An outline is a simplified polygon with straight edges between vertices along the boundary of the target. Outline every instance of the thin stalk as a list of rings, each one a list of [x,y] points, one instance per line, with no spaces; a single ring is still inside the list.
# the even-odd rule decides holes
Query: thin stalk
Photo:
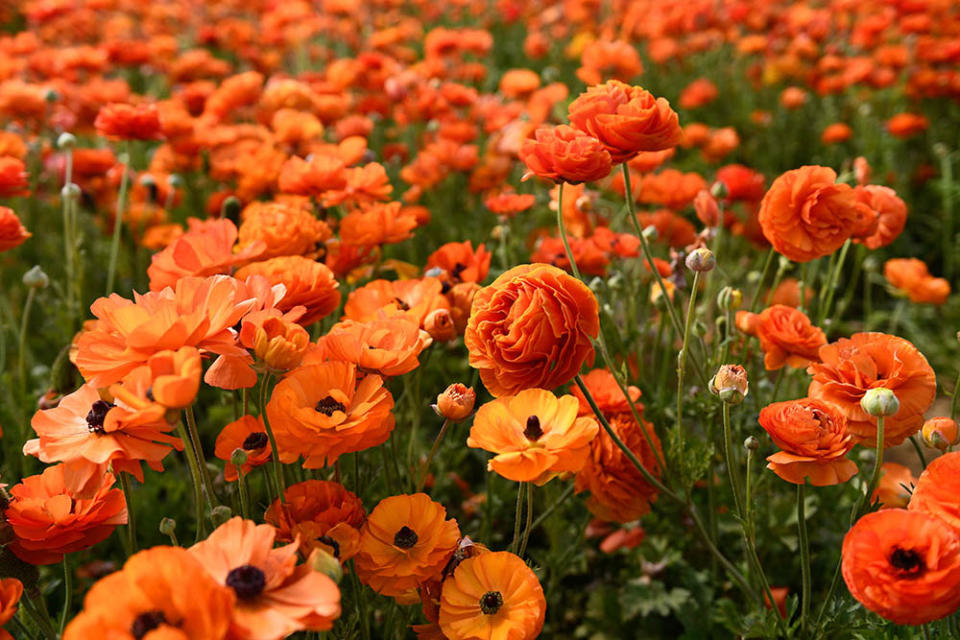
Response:
[[[682,402],[685,394],[684,383],[684,377],[687,355],[689,347],[689,336],[695,309],[697,294],[701,272],[695,270],[693,278],[687,312],[684,323],[682,347],[678,355],[677,376],[677,414],[676,419],[678,442],[683,443],[682,408]]]
[[[825,319],[829,316],[833,303],[836,291],[836,287],[840,273],[845,262],[852,240],[848,239],[844,244],[840,252],[839,257],[834,268],[828,276],[828,281],[825,288],[825,298],[822,302],[818,317],[819,315],[818,325],[822,325]]]
[[[799,544],[801,555],[802,586],[800,624],[802,638],[807,635],[807,624],[809,615],[811,587],[811,575],[809,542],[805,514],[805,479],[803,484],[797,484],[797,509]]]
[[[194,490],[195,516],[197,523],[197,527],[195,541],[198,541],[204,537],[206,528],[203,511],[204,505],[204,494],[203,490],[200,470],[196,459],[194,455],[193,449],[183,421],[178,421],[177,428],[178,435],[183,443],[191,474],[191,478]]]
[[[37,287],[30,287],[27,296],[22,313],[21,322],[19,333],[18,352],[18,374],[20,397],[23,398],[26,394],[27,388],[26,365],[26,353],[27,335],[29,324],[29,320],[36,295]],[[22,433],[23,427],[20,428]]]
[[[135,512],[131,489],[128,474],[121,472],[118,475],[126,504],[128,521],[125,528],[126,532],[126,542],[128,557],[137,551],[135,516]]]
[[[250,509],[249,494],[247,485],[246,476],[242,469],[237,468],[237,483],[240,500],[241,512],[242,516],[246,519],[250,518]]]
[[[951,399],[951,405],[950,418],[956,420],[958,409],[960,406],[960,375],[959,373],[954,386],[953,393]]]
[[[72,583],[72,572],[69,565],[68,557],[65,555],[63,559],[64,583],[64,601],[59,626],[59,631],[62,636],[72,607],[73,586]]]
[[[569,483],[567,487],[559,497],[544,510],[541,514],[536,517],[530,527],[531,529],[535,529],[539,526],[560,506],[571,496],[574,494],[575,486],[573,483]]]
[[[188,430],[194,450],[194,454],[196,458],[200,471],[200,476],[208,503],[211,509],[218,503],[217,499],[212,487],[212,483],[208,471],[196,420],[192,404],[185,409]]]
[[[915,450],[922,465],[922,469],[926,469],[927,465],[926,457],[915,435],[911,435],[909,439],[911,444]]]
[[[523,557],[529,541],[533,520],[534,501],[533,500],[533,490],[534,484],[530,482],[525,483],[527,491],[526,520],[525,527],[521,543],[517,555]]]
[[[420,492],[424,485],[430,465],[451,423],[450,419],[445,419],[439,432],[429,452],[428,456],[424,462],[420,467],[417,477],[416,492]]]
[[[743,513],[743,500],[738,482],[736,481],[735,464],[732,448],[732,437],[730,425],[730,411],[729,404],[724,402],[722,408],[722,419],[723,441],[725,464],[734,499],[735,507],[738,514],[742,517]]]
[[[524,496],[524,483],[519,481],[515,513],[513,537],[510,547],[513,552],[516,553],[520,542],[521,524],[521,519]]]
[[[772,247],[767,254],[761,274],[756,286],[753,298],[752,297],[750,311],[755,313],[757,311],[761,296],[762,289],[771,265],[775,251]]]
[[[125,144],[125,158],[122,164],[122,171],[120,187],[117,203],[114,227],[110,250],[110,258],[108,266],[106,291],[105,295],[108,296],[113,292],[122,231],[123,215],[125,207],[129,180],[130,144],[129,139]]]
[[[286,505],[285,488],[285,481],[279,457],[279,453],[274,434],[269,422],[266,409],[268,388],[272,377],[269,373],[261,380],[259,405],[260,415],[263,420],[271,448],[271,466],[274,472],[276,487],[281,503]]]

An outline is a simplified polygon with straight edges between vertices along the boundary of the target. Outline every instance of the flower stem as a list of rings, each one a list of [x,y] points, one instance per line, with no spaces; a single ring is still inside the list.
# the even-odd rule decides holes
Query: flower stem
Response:
[[[187,426],[200,472],[200,476],[202,483],[210,509],[212,510],[217,501],[207,467],[197,424],[192,404],[186,408],[185,413],[187,421]]]
[[[268,373],[261,382],[259,404],[260,414],[263,420],[271,448],[271,466],[274,472],[275,479],[278,496],[282,504],[286,504],[285,489],[285,480],[283,475],[283,471],[279,457],[279,453],[274,434],[269,422],[266,409],[268,390],[272,376]]]
[[[575,489],[575,485],[571,482],[559,497],[555,500],[539,515],[537,517],[530,526],[531,529],[535,529],[539,526],[560,506],[571,496],[574,494]]]
[[[416,492],[420,492],[424,485],[430,465],[451,423],[449,419],[445,419],[424,463],[420,467],[417,476]]]
[[[121,472],[118,473],[121,486],[125,498],[128,520],[126,527],[126,542],[128,557],[137,551],[135,517],[135,512],[131,489],[128,474]]]
[[[809,542],[806,523],[805,510],[805,478],[803,483],[797,485],[797,511],[799,544],[801,555],[802,586],[801,601],[800,628],[802,637],[807,636],[807,620],[809,616],[811,587],[811,575]]]
[[[246,475],[241,468],[237,468],[237,485],[240,498],[241,514],[246,519],[250,517],[250,509],[248,488],[247,486]]]
[[[534,505],[533,498],[533,488],[534,486],[532,482],[525,483],[527,491],[526,520],[525,527],[521,543],[517,555],[523,557],[526,550],[530,535],[533,521],[533,509]]]
[[[736,478],[736,468],[732,448],[732,437],[730,425],[730,407],[728,403],[724,402],[722,408],[722,422],[724,454],[725,463],[737,513],[742,517],[744,513],[743,506],[743,500],[738,482]]]
[[[765,260],[761,275],[757,282],[753,298],[752,297],[750,311],[755,313],[757,310],[760,302],[763,285],[771,267],[775,251],[772,247],[768,252]]]
[[[684,376],[689,343],[690,330],[695,309],[697,294],[701,272],[695,270],[693,278],[686,317],[684,322],[683,339],[681,349],[678,355],[677,374],[677,412],[676,421],[678,442],[683,443],[682,408],[682,402],[685,394],[684,381]]]
[[[519,481],[515,513],[513,537],[510,548],[515,553],[517,552],[520,541],[521,525],[521,519],[524,495],[524,483]]]
[[[18,376],[20,388],[20,397],[24,398],[27,391],[26,354],[27,333],[29,325],[29,320],[36,295],[37,288],[31,287],[28,291],[21,318],[21,322],[19,334],[18,353]],[[23,427],[21,427],[21,435],[23,432]]]
[[[62,635],[69,617],[72,606],[73,587],[72,582],[72,572],[66,554],[63,559],[64,583],[64,601],[59,626],[59,632]]]
[[[847,254],[852,243],[852,239],[847,239],[840,252],[839,257],[834,268],[829,275],[825,288],[823,289],[825,297],[821,302],[818,315],[819,319],[817,324],[822,325],[825,319],[829,316],[834,300],[838,278],[846,259]]]
[[[112,240],[110,250],[110,258],[108,266],[106,291],[105,295],[109,296],[113,291],[122,230],[123,215],[125,207],[129,180],[130,144],[129,139],[125,144],[125,160],[122,164],[122,171],[120,187],[117,203]]]
[[[194,492],[195,512],[195,516],[197,523],[195,541],[198,541],[204,537],[206,529],[204,517],[204,501],[202,483],[199,467],[195,457],[192,445],[184,425],[184,421],[179,421],[177,427],[177,433],[184,445],[184,449],[191,475]]]

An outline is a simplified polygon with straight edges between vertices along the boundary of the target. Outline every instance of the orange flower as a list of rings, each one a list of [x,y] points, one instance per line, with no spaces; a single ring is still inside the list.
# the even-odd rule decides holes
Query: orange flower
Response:
[[[329,630],[341,613],[339,589],[329,577],[312,569],[309,563],[296,566],[298,545],[294,543],[274,549],[276,530],[270,525],[259,525],[236,516],[214,530],[207,539],[189,549],[216,582],[232,590],[236,597],[229,632],[230,637],[239,640],[279,640],[301,630]]]
[[[496,454],[488,463],[488,471],[495,471],[503,477],[520,482],[533,482],[541,486],[560,473],[580,471],[589,453],[589,444],[595,438],[599,427],[591,417],[577,417],[579,403],[575,397],[568,395],[557,398],[552,392],[541,389],[527,389],[515,395],[506,395],[479,407],[466,444],[473,448],[481,448]]]
[[[83,611],[66,627],[63,640],[88,640],[92,638],[145,638],[149,640],[225,640],[229,629],[235,597],[232,591],[215,582],[191,552],[183,548],[160,546],[137,553],[129,558],[122,569],[97,582],[85,596]]]
[[[485,245],[480,244],[474,252],[471,240],[460,243],[454,242],[446,243],[428,256],[425,269],[428,273],[437,270],[444,272],[440,278],[452,285],[463,282],[474,282],[479,283],[486,279],[489,270],[492,254],[486,250]]]
[[[465,640],[479,638],[531,639],[539,636],[545,620],[546,602],[542,588],[537,577],[521,558],[509,552],[491,552],[474,556],[461,562],[443,585],[439,614],[439,624],[445,636],[451,640]]]
[[[344,362],[329,362],[321,364],[304,365],[290,372],[274,389],[267,407],[267,416],[274,430],[281,461],[285,463],[293,462],[303,455],[305,468],[319,468],[336,461],[341,454],[365,450],[385,442],[394,428],[393,399],[379,375],[366,375],[358,384],[356,365]]]
[[[364,324],[347,319],[336,324],[318,341],[327,359],[354,363],[364,372],[373,372],[388,377],[405,374],[419,366],[418,358],[421,352],[433,342],[430,335],[410,319],[404,316],[381,316]]]
[[[584,362],[594,354],[591,340],[599,334],[599,308],[594,294],[581,282],[555,267],[547,265],[520,265],[505,272],[490,285],[480,290],[475,296],[465,335],[470,365],[478,369],[485,386],[495,397],[535,387],[550,389],[569,382],[579,371]]]
[[[868,249],[875,249],[889,245],[898,237],[904,229],[908,212],[906,205],[891,188],[878,185],[855,186],[855,192],[859,201],[867,205],[876,213],[878,220],[877,230],[873,234],[863,238],[856,238],[856,242],[864,244]]]
[[[826,342],[825,334],[821,329],[813,325],[808,317],[801,311],[785,305],[773,305],[762,311],[757,319],[756,332],[764,352],[764,362],[766,370],[777,370],[786,365],[796,368],[803,368],[818,360],[818,351]]]
[[[881,509],[892,508],[907,508],[911,498],[911,493],[917,481],[912,472],[908,467],[893,462],[884,462],[881,468],[881,474],[878,486],[871,498],[871,503],[878,502]]]
[[[784,305],[797,308],[801,305],[799,280],[793,278],[784,278],[777,287],[776,289],[769,293],[769,304],[774,305]],[[813,296],[813,290],[809,287],[805,287],[804,296],[804,304],[809,304]]]
[[[610,80],[603,84],[590,87],[569,105],[569,117],[571,125],[580,131],[596,138],[610,154],[612,163],[616,164],[628,161],[640,152],[662,151],[676,146],[683,138],[678,116],[665,98],[656,98],[640,86],[631,86],[617,80]]]
[[[53,564],[62,561],[63,555],[89,548],[110,536],[116,526],[127,523],[126,503],[121,489],[112,489],[115,479],[112,473],[104,472],[93,479],[93,485],[88,488],[88,497],[81,497],[66,486],[66,466],[60,464],[46,468],[42,474],[27,477],[10,489],[11,500],[3,515],[13,531],[14,539],[8,547],[20,560],[38,565]]]
[[[192,404],[198,392],[202,370],[200,353],[195,347],[185,346],[175,351],[171,350],[160,351],[150,356],[144,366],[138,368],[125,377],[122,386],[137,395],[141,390],[144,397],[152,396],[152,401],[169,409],[183,409]],[[128,397],[115,389],[111,389],[121,402]]]
[[[344,318],[361,322],[368,322],[380,316],[381,312],[391,315],[403,315],[423,326],[426,318],[430,313],[438,309],[450,309],[450,304],[447,298],[442,294],[443,286],[439,279],[426,277],[427,278],[396,281],[390,281],[381,279],[372,281],[350,293],[344,308]]]
[[[697,237],[696,230],[691,222],[668,209],[662,209],[649,213],[641,212],[636,215],[641,228],[654,227],[657,231],[657,239],[674,248],[680,248],[694,243]],[[678,195],[675,191],[671,197]]]
[[[668,168],[659,172],[644,175],[640,183],[638,200],[644,203],[661,205],[677,211],[691,205],[697,194],[708,186],[702,176],[694,172],[682,172],[676,169]],[[687,226],[693,231],[692,224]]]
[[[592,514],[604,520],[624,523],[636,520],[650,511],[650,503],[656,500],[657,491],[633,465],[605,431],[601,431],[591,444],[589,456],[582,470],[576,475],[575,488],[578,493],[585,491],[591,492],[586,504]],[[629,412],[606,415],[612,429],[655,478],[661,476],[656,456],[662,455],[660,442],[651,424],[645,420],[639,425]],[[656,453],[651,449],[644,432],[648,434],[656,449]]]
[[[388,199],[393,189],[383,165],[379,163],[373,162],[360,167],[345,169],[346,186],[340,190],[327,191],[324,195],[322,201],[323,206],[330,207],[345,204],[357,205],[368,204]]]
[[[960,428],[954,419],[944,416],[930,418],[925,421],[922,427],[922,438],[925,444],[929,447],[938,449],[943,451],[951,447],[960,441]]]
[[[960,534],[960,505],[957,501],[958,489],[960,489],[960,452],[949,452],[933,460],[922,473],[910,498],[909,507],[910,511],[919,511],[939,518]]]
[[[345,244],[367,246],[389,244],[395,244],[412,237],[412,232],[417,226],[417,220],[410,210],[403,209],[400,202],[373,203],[352,211],[343,218],[340,227],[340,238]]]
[[[285,504],[276,499],[265,512],[264,520],[277,528],[277,541],[287,543],[298,540],[301,554],[308,557],[314,549],[320,548],[330,553],[342,563],[353,557],[359,548],[360,530],[366,517],[361,500],[338,483],[319,480],[309,480],[289,486],[284,492]]]
[[[436,404],[431,406],[437,414],[452,422],[459,422],[466,419],[473,413],[476,397],[474,390],[460,383],[455,383],[450,385],[438,396]]]
[[[24,164],[20,159],[7,156],[0,157],[0,197],[4,197],[23,196],[29,194],[28,185],[28,174]]]
[[[885,509],[862,517],[845,535],[842,550],[842,575],[851,594],[868,609],[897,624],[919,625],[953,614],[960,605],[960,540],[955,532],[936,517],[920,512],[901,509]]]
[[[537,129],[533,139],[529,138],[524,140],[518,157],[526,164],[528,171],[524,178],[534,175],[557,182],[566,182],[574,184],[599,180],[608,176],[611,169],[611,157],[598,140],[567,125],[559,125],[555,127]]]
[[[717,86],[707,78],[703,77],[694,80],[681,91],[679,97],[679,105],[684,109],[695,109],[706,105],[714,101],[717,97],[719,92]]]
[[[913,302],[941,305],[945,302],[950,292],[950,284],[946,279],[933,277],[929,272],[926,263],[916,258],[889,259],[884,265],[884,275],[890,285],[906,296]]]
[[[296,307],[287,314],[283,314],[277,309],[269,309],[248,314],[243,320],[239,336],[240,343],[255,354],[257,361],[273,372],[283,372],[297,367],[301,362],[310,342],[310,337],[306,330],[294,321],[300,315],[301,309]]]
[[[22,244],[32,235],[22,224],[15,212],[10,208],[0,206],[0,252],[12,249]]]
[[[331,237],[332,233],[326,223],[318,219],[308,210],[301,206],[279,202],[254,202],[247,206],[240,215],[242,220],[239,230],[239,248],[244,249],[250,246],[266,244],[266,249],[258,256],[263,259],[281,256],[301,256],[311,254],[325,241]]]
[[[846,431],[846,419],[838,409],[822,401],[810,398],[774,403],[763,408],[759,415],[759,422],[777,446],[784,450],[773,454],[767,458],[769,468],[781,478],[795,484],[805,484],[807,477],[813,486],[826,486],[845,482],[858,472],[857,465],[845,457],[854,444]]]
[[[247,453],[247,461],[243,465],[241,469],[244,474],[248,474],[252,469],[266,464],[271,458],[271,450],[262,416],[245,415],[240,418],[224,426],[218,435],[215,444],[215,457],[225,461],[224,479],[229,482],[238,480],[238,471],[231,461],[232,454],[237,449],[241,449]]]
[[[531,194],[519,194],[509,191],[505,191],[489,197],[484,202],[485,206],[492,212],[500,216],[504,216],[510,218],[514,217],[516,214],[529,209],[535,204],[536,200],[535,196]]]
[[[837,406],[847,419],[847,429],[857,443],[867,446],[876,446],[877,418],[868,415],[860,405],[860,400],[869,388],[883,387],[893,390],[900,403],[900,409],[895,415],[885,418],[884,443],[885,447],[899,444],[922,427],[924,413],[932,403],[936,394],[936,380],[934,372],[923,355],[910,342],[896,336],[873,332],[855,334],[821,347],[819,354],[821,362],[811,364],[807,372],[813,376],[807,395]]]
[[[98,134],[109,138],[125,140],[155,140],[163,137],[158,108],[155,104],[134,105],[119,103],[110,103],[100,108],[94,124]]]
[[[826,145],[831,145],[836,144],[850,140],[853,136],[853,131],[847,124],[838,122],[828,125],[823,131],[821,135],[821,142]]]
[[[607,369],[594,369],[582,377],[584,383],[598,407],[604,415],[630,412],[630,402],[633,403],[638,412],[643,413],[644,407],[639,401],[641,394],[640,389],[632,385],[628,385],[629,400],[622,392],[613,374]],[[576,384],[570,386],[571,393],[579,400],[579,415],[593,415],[593,411],[585,396]]]
[[[278,185],[281,192],[305,196],[320,197],[331,191],[343,190],[347,186],[347,182],[344,162],[339,158],[329,155],[317,155],[308,161],[296,156],[289,158],[280,169]]]
[[[63,462],[68,472],[68,484],[77,489],[96,478],[107,464],[112,465],[115,472],[125,471],[144,481],[140,461],[146,461],[153,469],[162,470],[161,460],[170,452],[171,446],[182,450],[181,440],[168,434],[174,427],[164,420],[165,407],[154,405],[148,411],[136,416],[133,408],[116,398],[117,405],[103,400],[93,384],[85,384],[76,391],[64,397],[55,408],[39,411],[32,417],[31,426],[39,437],[24,443],[23,454],[36,456],[44,463]]]
[[[4,625],[16,615],[23,592],[23,584],[17,578],[9,577],[0,579],[0,626]],[[0,628],[0,640],[4,640],[8,638],[12,640],[12,637]]]
[[[168,286],[174,286],[179,278],[189,276],[203,277],[218,274],[228,274],[234,266],[257,258],[267,247],[262,241],[253,242],[244,247],[241,251],[234,253],[234,245],[238,236],[236,226],[229,219],[201,220],[189,217],[188,222],[189,230],[175,239],[163,250],[153,255],[150,265],[147,270],[151,291],[159,291]]]
[[[887,121],[886,128],[892,136],[903,139],[908,138],[923,132],[928,128],[929,123],[926,117],[917,114],[907,113],[901,113],[895,115]]]
[[[360,549],[354,560],[357,574],[361,581],[378,593],[396,598],[402,605],[418,601],[416,590],[419,585],[440,574],[456,549],[460,534],[456,520],[447,520],[445,508],[422,493],[388,497],[381,501],[368,516],[361,532]]]
[[[643,72],[643,66],[636,48],[631,43],[621,40],[598,39],[590,42],[584,47],[581,57],[581,65],[576,72],[577,77],[587,85],[594,85],[602,82],[607,78],[614,78],[625,82],[629,81]]]
[[[876,216],[872,209],[860,202],[850,185],[836,183],[836,173],[828,167],[805,166],[784,173],[774,181],[761,203],[759,222],[765,237],[779,253],[796,262],[805,262],[834,253],[848,238],[871,235],[876,227]]]
[[[239,269],[236,274],[237,279],[245,280],[252,276],[263,276],[272,285],[281,284],[286,288],[286,293],[276,306],[280,310],[286,312],[298,306],[306,307],[306,312],[297,322],[305,327],[333,313],[339,305],[341,296],[338,290],[339,285],[332,272],[326,265],[299,255],[277,257],[261,262],[253,263]]]

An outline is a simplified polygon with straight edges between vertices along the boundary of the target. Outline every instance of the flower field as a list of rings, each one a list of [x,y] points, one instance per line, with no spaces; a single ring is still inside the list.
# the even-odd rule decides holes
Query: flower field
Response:
[[[953,293],[960,275],[960,6],[954,0],[161,0],[25,0],[0,7],[0,640],[463,640],[725,638],[960,639],[960,296]]]

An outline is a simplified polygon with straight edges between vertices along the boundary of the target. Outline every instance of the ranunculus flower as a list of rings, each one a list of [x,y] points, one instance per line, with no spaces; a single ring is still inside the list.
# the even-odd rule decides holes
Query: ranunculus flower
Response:
[[[599,334],[599,307],[594,295],[585,284],[552,265],[518,265],[503,274],[476,294],[465,335],[470,365],[480,370],[480,377],[489,391],[495,396],[510,394],[529,388],[551,389],[569,382],[579,371],[583,363],[594,354],[591,340]]]
[[[102,106],[97,115],[94,125],[99,134],[106,137],[125,140],[155,140],[163,137],[158,108],[155,104],[134,105],[119,103],[113,103]]]
[[[599,180],[608,176],[612,166],[610,154],[597,139],[564,124],[549,128],[540,128],[535,133],[535,137],[524,140],[518,157],[526,164],[528,171],[525,177],[533,175],[556,182],[566,182],[574,184]]]
[[[950,285],[947,279],[932,277],[925,262],[916,258],[898,258],[889,260],[884,265],[884,276],[890,285],[904,294],[914,303],[943,304],[946,300],[950,293]]]
[[[20,245],[33,235],[22,225],[22,224],[15,212],[10,208],[0,206],[0,252],[12,249]]]
[[[939,518],[960,534],[960,504],[956,498],[960,493],[960,452],[949,452],[933,460],[922,473],[911,496],[908,508],[912,511],[921,511]]]
[[[808,317],[800,310],[784,305],[772,305],[759,314],[753,327],[764,351],[764,363],[767,370],[777,370],[786,365],[796,368],[803,368],[818,360],[818,351],[826,342],[825,334],[821,329],[813,325]]]
[[[906,205],[903,200],[899,198],[894,190],[889,187],[878,185],[855,186],[854,191],[859,201],[867,205],[876,213],[878,222],[876,231],[868,236],[854,240],[863,244],[869,249],[875,249],[889,245],[899,236],[904,229],[908,212]]]

